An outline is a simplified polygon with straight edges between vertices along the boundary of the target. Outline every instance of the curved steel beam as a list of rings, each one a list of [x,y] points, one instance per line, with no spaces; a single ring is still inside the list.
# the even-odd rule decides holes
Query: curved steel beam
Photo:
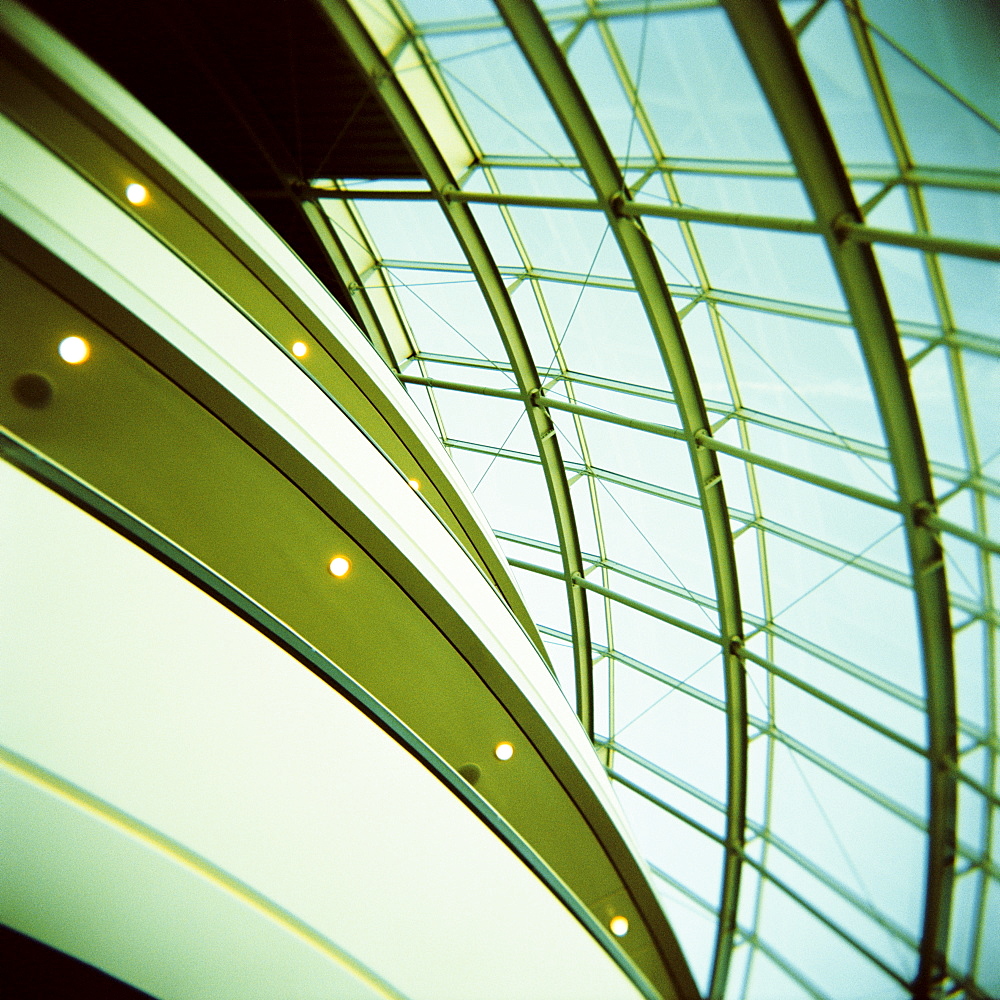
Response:
[[[855,327],[880,412],[901,503],[917,607],[923,658],[929,737],[929,821],[925,905],[917,975],[910,987],[916,999],[934,995],[947,974],[947,950],[956,847],[957,722],[952,640],[943,549],[932,527],[936,504],[916,404],[888,299],[870,246],[844,237],[863,221],[852,192],[850,182],[792,36],[774,0],[723,0],[723,4],[777,121],[822,230]]]
[[[500,274],[469,206],[449,199],[446,193],[456,189],[457,181],[429,131],[388,62],[348,0],[317,0],[318,6],[341,37],[408,144],[440,204],[480,286],[510,360],[544,470],[562,554],[574,648],[577,713],[589,737],[593,740],[593,678],[589,621],[585,592],[568,582],[584,570],[570,489],[553,421],[547,409],[533,404],[543,389],[523,331]]]
[[[728,760],[726,851],[710,995],[715,1000],[724,996],[736,926],[746,813],[747,751],[746,679],[742,657],[743,631],[735,553],[719,465],[715,454],[701,443],[712,435],[707,412],[676,311],[651,244],[638,220],[628,217],[626,206],[632,201],[621,172],[586,99],[537,7],[529,0],[496,0],[497,6],[562,123],[602,207],[635,283],[670,379],[688,447],[705,522],[717,596],[725,666]]]

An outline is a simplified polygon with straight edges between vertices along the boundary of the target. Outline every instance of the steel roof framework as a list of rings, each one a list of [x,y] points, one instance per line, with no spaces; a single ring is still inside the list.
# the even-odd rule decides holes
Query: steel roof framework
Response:
[[[338,186],[309,196],[346,200],[354,224],[331,212],[341,245],[362,244],[369,269],[351,276],[359,295],[369,286],[400,290],[399,269],[473,276],[479,283],[507,347],[506,360],[421,351],[421,335],[396,297],[392,307],[415,347],[413,359],[396,358],[403,380],[428,399],[450,449],[543,466],[558,527],[559,546],[503,530],[515,568],[565,583],[570,611],[569,633],[540,622],[543,634],[574,648],[576,694],[584,723],[593,734],[593,704],[586,695],[602,662],[609,718],[596,737],[613,779],[718,845],[725,859],[720,902],[706,899],[675,874],[653,867],[665,884],[715,917],[717,930],[706,994],[754,997],[754,955],[760,954],[805,996],[847,996],[835,983],[818,982],[801,970],[800,956],[784,952],[764,914],[765,886],[776,888],[912,996],[986,995],[987,962],[997,961],[983,931],[1000,875],[990,849],[998,814],[995,534],[990,518],[1000,487],[981,440],[990,430],[976,413],[964,365],[1000,354],[996,334],[961,327],[940,255],[990,262],[1000,260],[1000,248],[988,241],[935,232],[927,191],[1000,193],[998,174],[921,162],[911,150],[879,52],[886,35],[853,0],[841,5],[895,161],[885,166],[844,162],[827,128],[800,46],[825,4],[816,2],[788,27],[774,4],[731,2],[724,6],[792,153],[789,162],[676,158],[643,103],[648,91],[619,49],[615,22],[638,15],[671,17],[714,6],[689,2],[576,4],[542,15],[532,4],[503,0],[501,15],[417,25],[395,4],[362,4],[399,30],[396,55],[408,44],[468,138],[471,158],[466,172],[452,171],[434,151],[435,121],[397,122],[420,153],[429,185],[425,193]],[[923,834],[927,847],[922,930],[915,935],[865,893],[817,864],[771,825],[778,780],[775,754],[791,752]],[[744,400],[732,308],[816,324],[816,330],[856,329],[885,431],[885,443],[842,433],[819,416],[805,424],[753,409]],[[914,593],[925,684],[921,695],[786,626],[779,619],[770,554],[774,545],[792,545],[849,570]],[[574,149],[575,157],[485,153],[449,87],[448,69],[434,55],[434,38],[501,32],[505,23],[540,82]],[[636,290],[672,377],[669,391],[603,381],[621,393],[621,413],[580,402],[576,390],[599,385],[601,372],[577,372],[546,300],[551,283]],[[614,686],[617,668],[655,677],[671,692],[709,704],[728,718],[728,782],[725,802],[637,752],[616,734]],[[701,253],[698,224],[823,235],[848,309],[718,288]],[[869,728],[924,762],[930,806],[909,806],[782,729],[776,709],[790,686]],[[706,595],[665,573],[660,578],[619,561],[603,522],[618,495],[645,496],[699,510],[704,517],[715,593]],[[854,549],[772,517],[757,482],[762,471],[805,483],[884,512],[907,540],[909,566],[876,552],[882,537]],[[550,270],[533,253],[511,208],[601,212],[628,266],[629,277]],[[363,223],[367,201],[435,199],[460,235],[466,259],[447,263],[384,257]],[[718,645],[725,668],[725,697],[630,655],[614,609],[626,607]],[[695,473],[695,493],[624,475],[594,461],[587,435],[596,422],[687,443]],[[573,46],[593,24],[651,156],[616,156],[571,69]],[[800,179],[814,217],[781,216],[682,203],[685,177]],[[436,402],[440,393],[493,396],[523,403],[538,453],[476,443],[475,435],[447,425]],[[946,356],[965,455],[964,467],[926,453],[920,429],[921,397],[910,392],[910,373],[935,352]],[[936,323],[892,314],[872,247],[889,245],[919,252],[934,304]],[[926,743],[879,713],[812,682],[783,661],[792,647],[925,717],[929,729]],[[955,702],[953,634],[980,629],[986,709],[979,720],[959,714]],[[789,860],[882,930],[913,959],[889,960],[848,920],[836,917],[779,873]],[[698,306],[707,311],[730,399],[704,399],[682,326]],[[760,441],[773,432],[858,461],[870,472],[850,481],[780,457]],[[514,169],[559,172],[587,180],[589,197],[531,196],[509,192],[503,172]],[[666,282],[660,262],[672,262],[641,225],[645,218],[676,219],[694,282]],[[518,251],[520,266],[498,265],[469,208],[476,204],[496,205]],[[544,318],[553,361],[532,355],[510,295],[527,282]],[[955,872],[974,888],[972,936],[961,955],[948,940]],[[733,539],[753,534],[761,610],[742,608]],[[764,811],[746,816],[746,746],[763,739]],[[880,203],[895,190],[904,191],[913,228],[868,224]],[[956,795],[969,794],[980,814],[978,845],[956,838]],[[669,788],[696,798],[726,821],[723,834],[670,800]],[[978,585],[956,586],[950,579],[965,543],[974,546]],[[762,668],[764,715],[747,709],[745,679],[750,665]],[[631,398],[664,402],[663,421],[628,416]],[[758,874],[747,913],[736,914],[741,871]],[[736,473],[745,477],[746,507],[726,503],[722,490]],[[391,54],[373,72],[384,89],[399,88]],[[575,521],[592,515],[596,551],[581,546]],[[506,373],[517,387],[470,381],[475,370]],[[587,593],[603,612],[602,638],[589,632]],[[850,182],[882,185],[859,208]],[[589,510],[574,505],[569,484],[585,480]],[[649,601],[621,591],[622,580],[642,582]],[[727,975],[735,948],[747,954],[738,974]],[[966,99],[914,59],[956,101]],[[950,514],[968,496],[971,518]],[[569,426],[552,422],[557,411],[569,413]],[[460,369],[457,379],[440,377],[450,365]],[[369,42],[347,38],[356,54]]]

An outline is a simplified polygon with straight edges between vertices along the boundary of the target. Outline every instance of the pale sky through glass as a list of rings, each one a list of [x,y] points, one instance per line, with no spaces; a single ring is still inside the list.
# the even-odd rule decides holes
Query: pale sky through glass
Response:
[[[833,260],[806,186],[746,50],[723,6],[667,0],[539,4],[637,204],[665,210],[640,221],[677,314],[718,457],[736,575],[725,585],[709,532],[674,368],[665,364],[632,272],[568,133],[517,42],[491,3],[413,1],[397,17],[419,58],[404,73],[425,76],[445,97],[476,158],[456,179],[459,189],[491,200],[472,209],[522,329],[553,417],[583,563],[595,691],[595,740],[651,867],[653,881],[703,992],[734,1000],[904,998],[918,969],[928,877],[928,640],[915,590],[910,541],[926,525],[906,516],[897,431],[889,432],[851,294]],[[984,2],[830,1],[781,5],[870,236],[917,409],[944,549],[957,704],[957,859],[948,903],[947,996],[984,997],[1000,993],[1000,702],[996,636],[1000,549],[1000,252],[1000,90],[996,85],[998,18]],[[326,203],[343,242],[369,250],[363,286],[393,289],[378,308],[407,331],[416,353],[395,359],[410,390],[472,488],[509,556],[570,702],[574,702],[573,630],[549,489],[522,399],[480,395],[468,387],[517,391],[515,367],[467,258],[437,200],[340,199]],[[732,740],[720,621],[730,605],[741,610],[746,690],[746,799],[735,936],[719,943]],[[713,977],[719,947],[732,950],[727,978]],[[601,414],[625,415],[645,428],[607,421]],[[426,120],[434,138],[447,132],[440,120]],[[358,4],[391,19],[390,5]]]

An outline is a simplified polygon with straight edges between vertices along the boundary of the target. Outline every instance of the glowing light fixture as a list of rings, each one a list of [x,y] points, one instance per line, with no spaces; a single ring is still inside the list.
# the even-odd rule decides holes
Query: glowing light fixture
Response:
[[[629,926],[628,920],[625,916],[617,915],[611,919],[609,926],[612,933],[618,937],[622,937],[628,932]]]
[[[90,353],[90,347],[87,341],[81,337],[74,335],[65,338],[58,344],[58,353],[63,360],[70,364],[79,364],[85,361]]]
[[[506,741],[498,744],[495,749],[495,755],[499,760],[504,761],[510,760],[514,753],[514,748],[512,744]]]
[[[139,183],[131,183],[126,187],[125,194],[126,198],[132,205],[139,206],[146,204],[149,200],[150,196],[148,189],[143,185]]]
[[[306,356],[308,352],[308,346],[305,342],[297,341],[292,344],[291,350],[294,356],[301,358]]]
[[[331,561],[328,568],[332,575],[339,578],[346,576],[350,570],[351,564],[347,558],[342,556],[336,556]]]
[[[412,489],[419,491],[421,487],[420,481],[412,478],[407,480]]]

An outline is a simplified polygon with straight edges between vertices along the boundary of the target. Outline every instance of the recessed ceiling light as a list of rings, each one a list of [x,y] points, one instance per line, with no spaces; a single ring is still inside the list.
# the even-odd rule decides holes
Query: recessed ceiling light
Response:
[[[412,489],[419,491],[421,487],[420,481],[412,478],[407,480]]]
[[[347,575],[351,567],[351,563],[346,557],[340,556],[335,556],[329,564],[329,572],[334,576],[339,578]]]
[[[299,358],[305,357],[308,352],[308,346],[305,342],[297,341],[292,344],[291,350],[294,355]]]
[[[612,933],[618,937],[622,937],[627,934],[629,927],[629,923],[626,917],[621,915],[617,915],[611,919],[609,926]]]
[[[498,744],[495,749],[495,755],[499,760],[504,761],[510,760],[514,753],[514,746],[510,743],[505,741]]]
[[[150,195],[148,189],[143,185],[139,183],[130,183],[126,188],[125,193],[125,197],[132,205],[139,206],[146,204],[149,200]]]
[[[90,353],[90,347],[87,341],[79,336],[74,335],[65,338],[58,344],[58,353],[63,360],[70,364],[79,364],[85,361]]]

